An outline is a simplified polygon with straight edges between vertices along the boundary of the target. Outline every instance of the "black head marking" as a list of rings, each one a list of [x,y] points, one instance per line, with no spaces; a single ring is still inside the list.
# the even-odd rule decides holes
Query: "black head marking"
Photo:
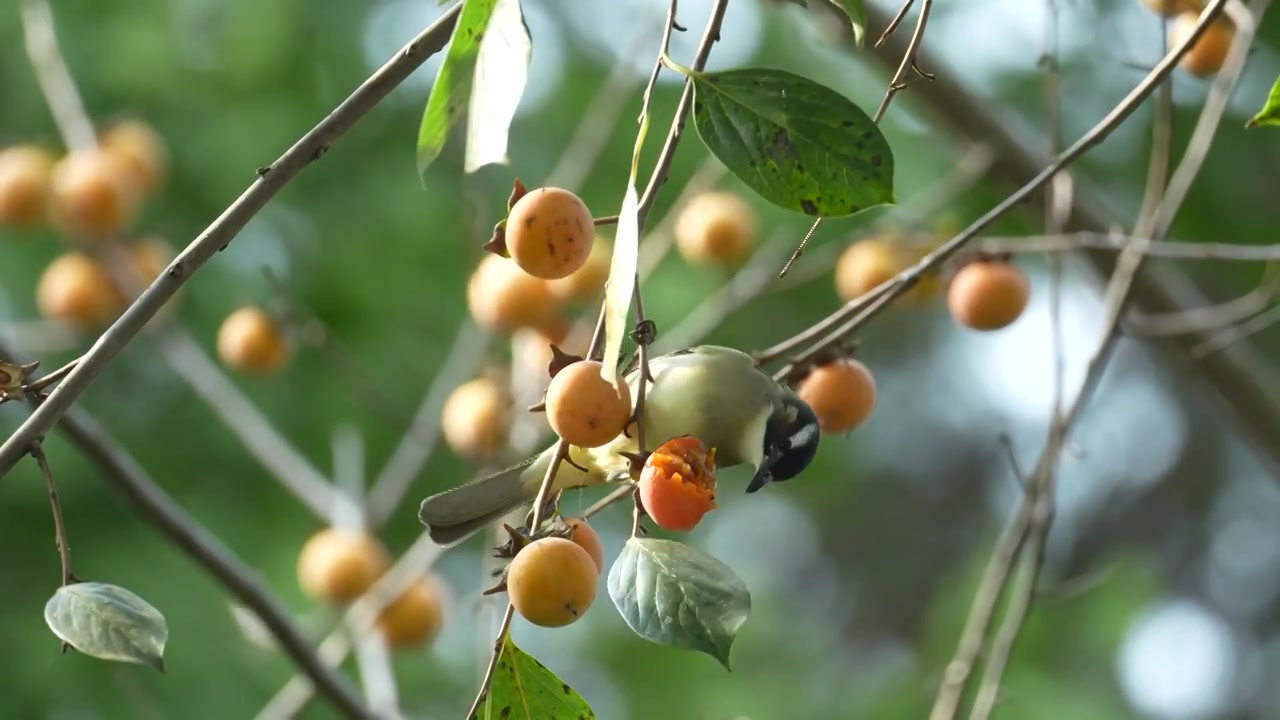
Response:
[[[781,482],[799,475],[811,462],[816,454],[820,439],[819,423],[810,406],[797,396],[789,393],[775,409],[766,426],[765,436],[764,459],[747,489],[748,493],[756,492],[770,482]]]

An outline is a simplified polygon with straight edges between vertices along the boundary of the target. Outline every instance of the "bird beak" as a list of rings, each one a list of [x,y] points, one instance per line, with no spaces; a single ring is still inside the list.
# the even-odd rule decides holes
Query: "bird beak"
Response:
[[[773,480],[772,475],[772,467],[781,454],[776,448],[769,448],[766,452],[761,464],[756,470],[756,472],[746,491],[748,494],[756,492]]]
[[[761,489],[767,484],[772,481],[772,478],[768,462],[766,462],[758,469],[746,490],[748,494],[753,493]]]

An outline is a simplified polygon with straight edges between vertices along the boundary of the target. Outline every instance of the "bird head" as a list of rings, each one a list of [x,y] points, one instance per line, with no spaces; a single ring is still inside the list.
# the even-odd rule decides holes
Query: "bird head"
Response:
[[[756,492],[768,483],[785,481],[801,473],[815,457],[820,439],[818,419],[810,406],[795,394],[788,392],[775,407],[766,424],[764,438],[763,459],[747,489],[748,493]]]

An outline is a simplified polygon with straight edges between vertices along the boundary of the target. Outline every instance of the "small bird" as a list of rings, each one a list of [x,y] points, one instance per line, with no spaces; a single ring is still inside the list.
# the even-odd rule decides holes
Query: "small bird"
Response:
[[[650,449],[676,436],[693,435],[715,450],[716,465],[721,468],[746,463],[756,472],[746,491],[753,494],[771,481],[784,481],[801,473],[815,457],[820,437],[818,421],[811,407],[792,390],[776,381],[746,353],[728,347],[701,345],[649,359],[651,382],[647,385],[644,413],[645,440]],[[556,453],[555,444],[539,454],[509,468],[426,498],[420,506],[419,517],[433,541],[443,546],[454,545],[526,503],[532,502]],[[631,464],[625,454],[638,452],[636,428],[632,427],[607,444],[596,448],[570,447],[568,461],[560,463],[552,491],[596,485],[626,479]],[[641,367],[625,376],[635,404]]]

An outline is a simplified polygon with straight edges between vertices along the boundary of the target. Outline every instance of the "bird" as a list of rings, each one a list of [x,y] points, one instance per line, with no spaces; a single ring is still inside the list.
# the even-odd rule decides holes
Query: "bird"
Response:
[[[701,344],[650,359],[643,417],[646,442],[649,450],[674,437],[692,435],[714,450],[717,467],[749,464],[755,473],[745,491],[752,494],[772,482],[786,481],[798,475],[813,461],[821,435],[814,410],[789,387],[773,379],[750,355],[734,348]],[[433,541],[442,546],[453,546],[536,498],[541,483],[557,453],[556,444],[542,452],[508,468],[430,496],[420,503],[419,518]],[[554,479],[553,491],[617,482],[629,478],[630,459],[639,449],[636,429],[632,427],[602,447],[590,448],[571,446]],[[641,369],[637,367],[625,376],[635,407]]]

